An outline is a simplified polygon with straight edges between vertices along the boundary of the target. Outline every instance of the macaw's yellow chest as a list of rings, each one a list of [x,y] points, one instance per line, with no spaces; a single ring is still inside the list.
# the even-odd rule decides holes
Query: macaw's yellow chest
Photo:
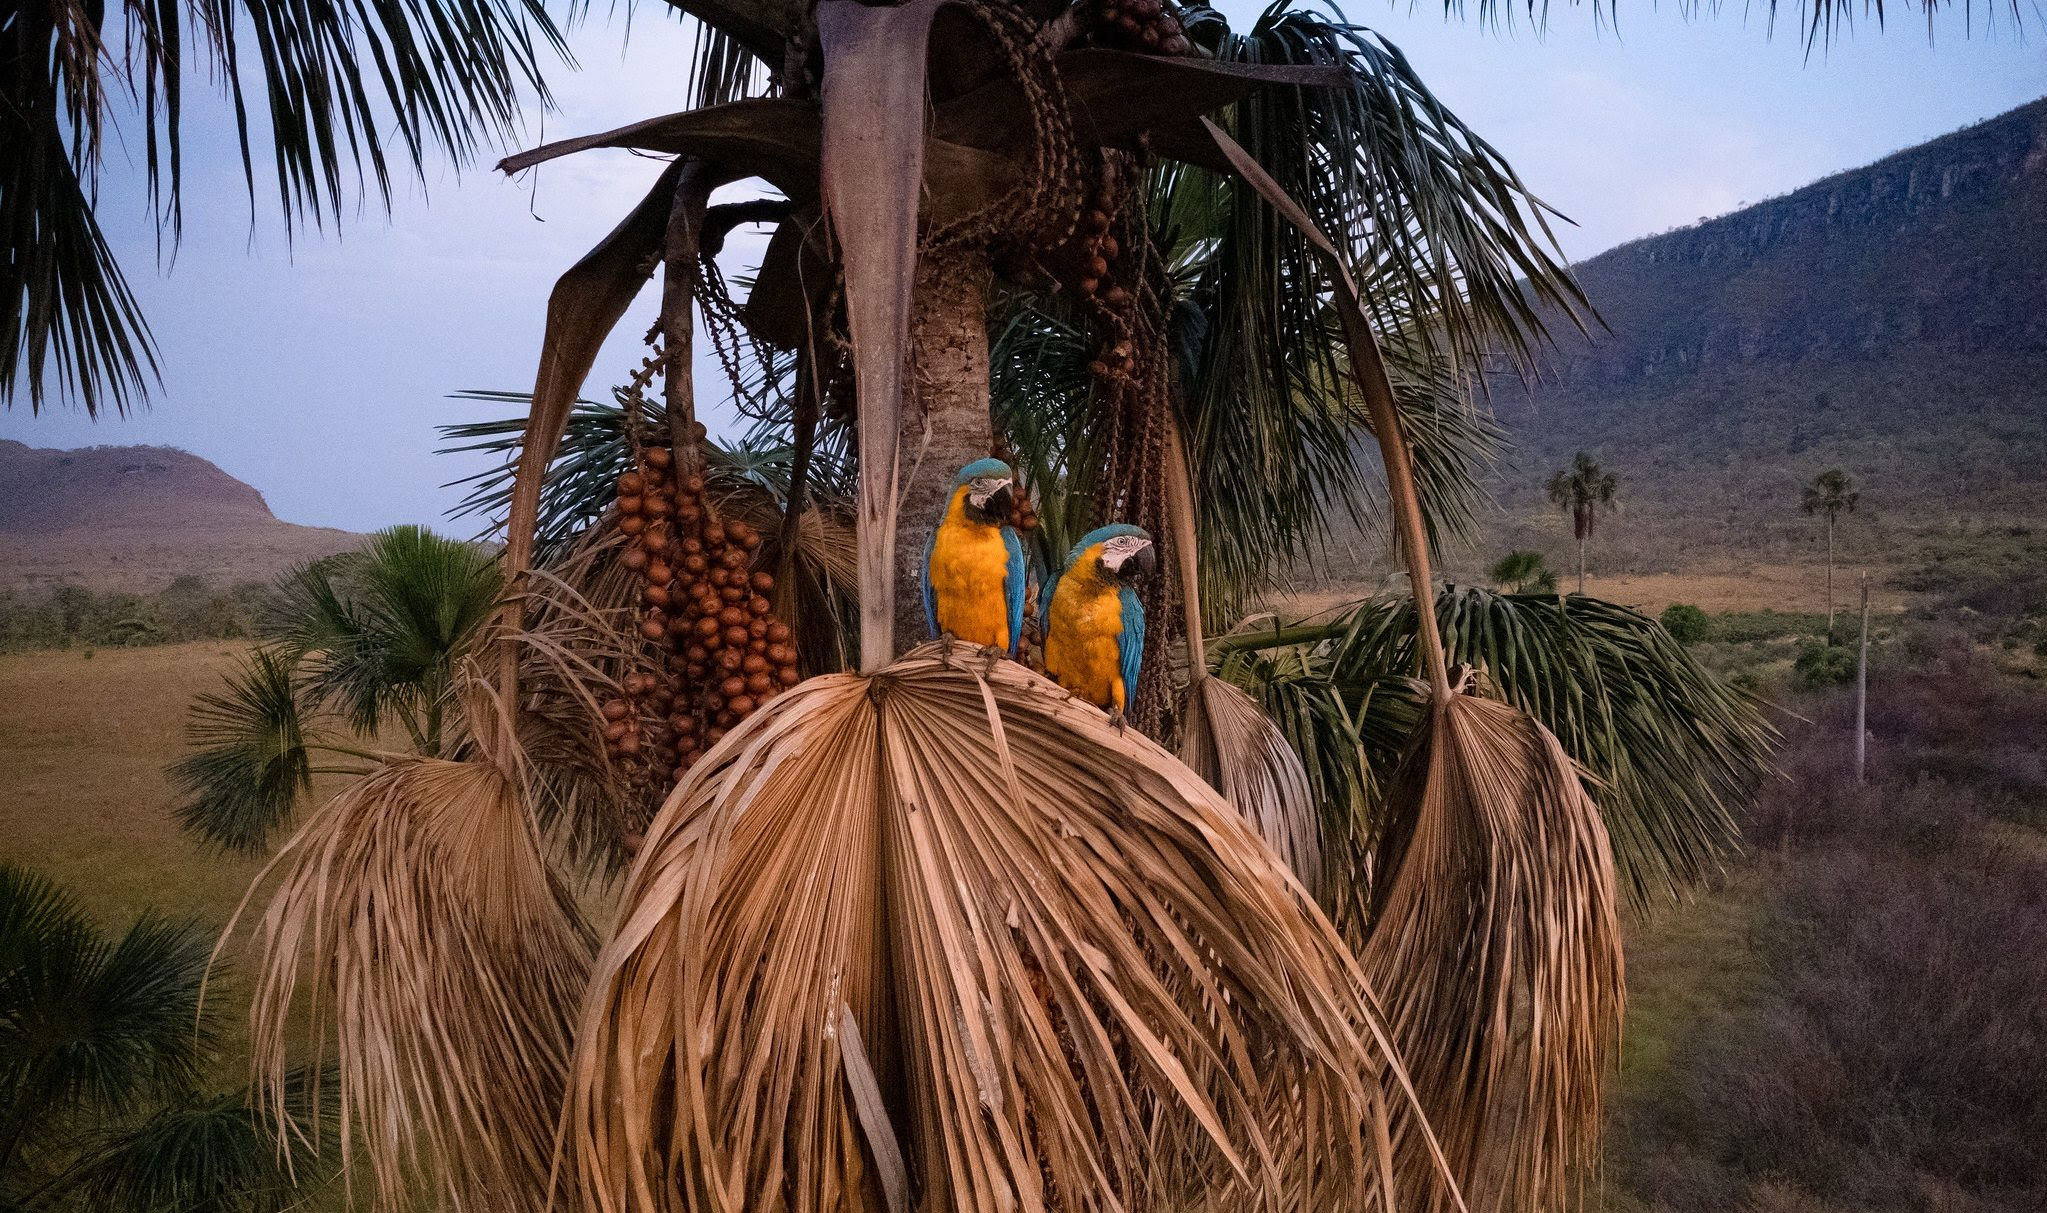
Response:
[[[1070,574],[1060,579],[1047,615],[1045,650],[1046,673],[1064,688],[1106,709],[1121,711],[1127,707],[1128,689],[1123,685],[1119,642],[1122,629],[1122,604],[1117,585],[1083,574]]]
[[[959,639],[1007,650],[1011,642],[1005,587],[1009,555],[998,526],[967,519],[957,499],[936,533],[927,574],[932,589],[938,629]]]

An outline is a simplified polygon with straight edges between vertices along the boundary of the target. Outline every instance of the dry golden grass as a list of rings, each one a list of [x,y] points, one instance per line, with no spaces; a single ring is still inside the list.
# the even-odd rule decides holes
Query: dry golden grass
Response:
[[[1585,589],[1589,595],[1656,614],[1672,603],[1689,603],[1712,613],[1760,611],[1825,613],[1824,568],[1818,565],[1760,564],[1739,568],[1705,569],[1676,573],[1645,573],[1608,576],[1589,572]],[[1363,596],[1405,591],[1403,582],[1349,582],[1318,585],[1275,596],[1267,606],[1287,619],[1307,619],[1348,606]],[[1872,610],[1893,613],[1915,603],[1921,596],[1887,587],[1882,574],[1872,573]],[[1837,608],[1850,611],[1856,602],[1856,570],[1838,565],[1834,577]],[[1559,585],[1567,592],[1576,588],[1575,573],[1559,571]]]
[[[88,660],[80,651],[0,655],[0,861],[22,864],[62,882],[103,923],[122,923],[147,908],[194,916],[216,926],[225,921],[260,865],[214,852],[181,832],[170,814],[175,798],[164,767],[182,754],[187,707],[195,693],[214,686],[243,650],[235,643],[206,642],[175,646],[100,650]]]

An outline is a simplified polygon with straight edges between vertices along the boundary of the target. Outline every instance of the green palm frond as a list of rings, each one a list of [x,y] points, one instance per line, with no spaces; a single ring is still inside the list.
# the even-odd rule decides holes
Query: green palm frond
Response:
[[[1337,679],[1327,643],[1223,650],[1215,673],[1256,698],[1301,758],[1321,814],[1325,904],[1341,926],[1361,924],[1372,881],[1371,858],[1376,850],[1386,785],[1420,719],[1420,693],[1410,678],[1391,672]]]
[[[175,812],[181,826],[227,850],[260,851],[293,813],[301,798],[310,792],[312,774],[296,658],[275,648],[260,648],[246,657],[221,690],[200,695],[192,707],[187,739],[194,751],[170,768],[171,781],[184,798]]]
[[[420,176],[435,152],[460,166],[515,127],[522,91],[547,101],[540,63],[545,52],[567,59],[566,45],[541,0],[352,0],[337,5],[288,0],[128,0],[116,6],[110,30],[106,5],[63,0],[26,0],[7,21],[7,69],[0,72],[0,228],[0,290],[7,312],[0,340],[0,404],[25,393],[33,409],[62,394],[94,414],[107,403],[122,411],[144,395],[156,376],[155,355],[145,323],[94,214],[103,153],[102,126],[114,96],[130,97],[143,116],[142,169],[161,223],[174,243],[180,224],[183,134],[190,80],[219,84],[228,100],[253,207],[259,162],[268,161],[288,226],[337,224],[357,193],[390,202],[394,165]],[[728,64],[716,74],[728,81],[737,69]]]
[[[32,410],[61,395],[75,399],[91,416],[109,404],[120,412],[147,393],[159,374],[149,327],[102,233],[80,168],[64,146],[47,111],[57,104],[54,94],[7,97],[19,110],[0,103],[0,235],[7,253],[0,260],[0,357],[0,405],[9,405],[24,392]]]
[[[212,1038],[210,1026],[198,1019],[199,993],[210,942],[189,924],[146,915],[113,939],[93,927],[73,900],[55,885],[9,865],[0,865],[0,1154],[12,1149],[28,1136],[74,1112],[123,1113],[156,1094],[190,1089]]]
[[[356,731],[369,735],[395,715],[424,753],[438,750],[443,702],[458,662],[491,617],[499,601],[503,581],[493,554],[480,547],[435,535],[422,527],[400,526],[380,533],[338,568],[345,578],[340,592],[348,596],[348,611],[362,626],[316,655],[310,664],[310,688],[319,699],[343,709]]]
[[[1774,34],[1781,17],[1797,21],[1797,34],[1809,49],[1830,44],[1836,35],[1853,29],[1858,15],[1883,28],[1887,14],[1884,0],[1768,0],[1764,6],[1766,32]],[[1451,16],[1472,16],[1486,24],[1502,28],[1513,28],[1519,19],[1526,19],[1534,29],[1540,30],[1550,21],[1550,0],[1444,0],[1444,12]],[[2025,10],[2019,0],[1978,5],[1947,0],[1906,0],[1905,4],[1892,6],[1921,14],[1929,27],[1938,13],[1961,8],[1966,32],[1994,30],[2000,12],[2006,12],[2015,27],[2023,20]],[[1570,6],[1591,8],[1594,21],[1617,22],[1623,6],[1619,0],[1570,0]],[[1679,10],[1689,16],[1719,14],[1719,5],[1689,0]]]
[[[1631,609],[1579,595],[1505,594],[1472,587],[1446,586],[1437,597],[1437,614],[1449,660],[1476,668],[1485,693],[1510,703],[1545,725],[1589,776],[1588,788],[1604,814],[1624,882],[1638,901],[1690,883],[1715,870],[1737,840],[1732,810],[1766,772],[1776,735],[1763,716],[1760,701],[1714,677],[1652,619]],[[1352,689],[1414,667],[1414,607],[1406,598],[1361,603],[1326,652],[1330,684]]]
[[[423,687],[443,673],[492,614],[503,587],[493,553],[478,546],[438,536],[422,527],[400,526],[378,533],[364,549],[356,570],[363,609],[370,621],[369,631],[378,637],[383,680],[402,687]]]
[[[543,554],[560,555],[597,519],[616,495],[616,480],[630,459],[624,400],[612,404],[577,401],[542,489],[537,546]],[[787,500],[793,451],[787,432],[776,418],[762,414],[750,435],[736,444],[705,444],[707,492],[715,498],[735,494],[764,494],[777,508]],[[497,420],[442,426],[443,453],[479,453],[491,458],[490,467],[453,483],[469,489],[456,514],[500,520],[509,502],[512,478],[525,427],[524,413]],[[848,426],[822,424],[808,475],[806,500],[832,508],[845,501],[853,477]],[[531,403],[525,393],[476,390],[459,393],[457,398],[524,407]],[[666,414],[657,401],[640,404],[645,434],[666,435]]]
[[[1469,369],[1500,348],[1525,358],[1543,332],[1542,305],[1574,314],[1585,301],[1563,264],[1546,221],[1552,213],[1530,192],[1499,152],[1448,109],[1422,82],[1402,53],[1380,35],[1348,22],[1334,5],[1315,7],[1278,0],[1240,35],[1214,9],[1192,8],[1186,19],[1188,37],[1224,61],[1344,64],[1356,81],[1350,89],[1262,89],[1233,108],[1222,125],[1347,253],[1381,332],[1427,332],[1456,363]],[[1227,200],[1238,249],[1228,255],[1239,283],[1274,284],[1277,268],[1314,264],[1297,232],[1238,186]],[[1299,275],[1279,304],[1302,327],[1321,301],[1311,274]]]
[[[60,1191],[92,1207],[126,1210],[206,1210],[212,1213],[276,1213],[304,1202],[307,1190],[326,1182],[337,1167],[331,1157],[322,1160],[313,1144],[338,1130],[337,1105],[318,1096],[327,1087],[305,1071],[293,1077],[285,1132],[281,1135],[251,1107],[247,1092],[190,1096],[159,1108],[139,1123],[106,1132],[88,1143]]]

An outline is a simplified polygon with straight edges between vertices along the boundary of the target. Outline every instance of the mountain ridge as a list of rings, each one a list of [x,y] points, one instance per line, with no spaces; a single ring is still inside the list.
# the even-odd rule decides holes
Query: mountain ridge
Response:
[[[1577,265],[1575,273],[1607,327],[1580,338],[1566,316],[1549,317],[1557,340],[1537,383],[1495,385],[1494,410],[1514,442],[1495,490],[1503,510],[1481,537],[1485,553],[1532,545],[1565,557],[1569,526],[1543,502],[1542,483],[1582,448],[1621,475],[1624,510],[1595,542],[1594,560],[1638,571],[1741,558],[1801,559],[1812,554],[1817,528],[1798,512],[1799,489],[1825,467],[1844,466],[1865,491],[1849,540],[1870,560],[1908,548],[1934,530],[2047,521],[2047,187],[2047,98],[1698,225],[1628,242]]]
[[[0,440],[0,586],[34,587],[73,584],[93,589],[152,593],[179,576],[196,575],[221,583],[267,579],[297,563],[353,548],[363,537],[343,530],[298,525],[277,519],[260,492],[199,456],[176,448],[153,446],[98,446],[70,449],[36,448],[15,440]]]

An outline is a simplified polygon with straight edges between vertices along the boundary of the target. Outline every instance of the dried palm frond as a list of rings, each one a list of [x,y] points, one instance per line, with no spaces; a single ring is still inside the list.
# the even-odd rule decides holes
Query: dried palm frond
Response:
[[[1299,754],[1256,701],[1240,689],[1219,677],[1200,677],[1189,690],[1179,757],[1213,786],[1245,818],[1315,898],[1323,897],[1321,830],[1315,799]]]
[[[1211,123],[1204,126],[1217,149],[1315,249],[1344,324],[1350,362],[1382,452],[1399,543],[1418,602],[1415,646],[1430,692],[1404,778],[1389,799],[1387,832],[1373,875],[1382,890],[1365,944],[1366,970],[1376,987],[1396,992],[1391,1014],[1401,1052],[1416,1067],[1423,1108],[1447,1141],[1451,1170],[1477,1210],[1550,1210],[1568,1204],[1572,1172],[1597,1156],[1600,1084],[1619,1026],[1624,990],[1613,861],[1604,826],[1578,771],[1549,730],[1514,707],[1473,697],[1452,686],[1434,609],[1430,548],[1413,459],[1375,333],[1344,260],[1303,211],[1242,148]],[[1443,1207],[1440,1195],[1409,1188],[1401,1194],[1411,1207]]]
[[[829,1209],[1279,1209],[1368,1205],[1393,1190],[1393,1141],[1422,1137],[1362,976],[1326,921],[1237,815],[1171,755],[1022,667],[966,645],[923,647],[875,675],[814,678],[773,701],[699,763],[655,823],[584,1004],[566,1127],[566,1162],[577,1206],[594,1210],[770,1208],[799,1213]]]
[[[343,1160],[359,1143],[367,1157],[380,1204],[397,1208],[425,1188],[453,1209],[511,1209],[541,1206],[547,1188],[573,1018],[593,946],[570,895],[548,866],[516,783],[491,762],[408,759],[389,763],[316,810],[270,864],[283,875],[262,923],[251,1041],[259,1100],[281,1134],[291,1132],[288,1047],[309,1028],[317,1052],[335,1048]]]
[[[1171,544],[1183,597],[1189,681],[1180,723],[1179,756],[1226,799],[1255,829],[1319,903],[1323,895],[1320,825],[1316,799],[1300,756],[1264,709],[1240,688],[1210,674],[1205,650],[1196,518],[1188,456],[1176,418],[1168,426],[1166,481]]]
[[[1436,704],[1392,796],[1402,806],[1381,852],[1380,871],[1388,872],[1362,959],[1375,989],[1382,990],[1406,1063],[1473,1213],[1567,1208],[1574,1169],[1595,1161],[1603,1079],[1621,1024],[1624,985],[1612,858],[1602,820],[1576,769],[1548,729],[1508,705],[1454,693]],[[1417,1207],[1431,1207],[1423,1193],[1407,1193]]]
[[[520,773],[538,825],[570,854],[596,871],[618,871],[629,858],[628,837],[644,829],[655,807],[644,787],[636,790],[604,742],[602,704],[619,696],[623,675],[644,666],[647,644],[632,626],[638,588],[615,560],[619,535],[593,530],[587,541],[553,566],[530,571],[526,584],[525,622],[517,638],[522,702],[517,724]],[[473,695],[481,681],[473,663],[464,671],[471,701],[459,722],[496,720],[490,706]],[[481,653],[496,641],[495,633],[477,647]]]

